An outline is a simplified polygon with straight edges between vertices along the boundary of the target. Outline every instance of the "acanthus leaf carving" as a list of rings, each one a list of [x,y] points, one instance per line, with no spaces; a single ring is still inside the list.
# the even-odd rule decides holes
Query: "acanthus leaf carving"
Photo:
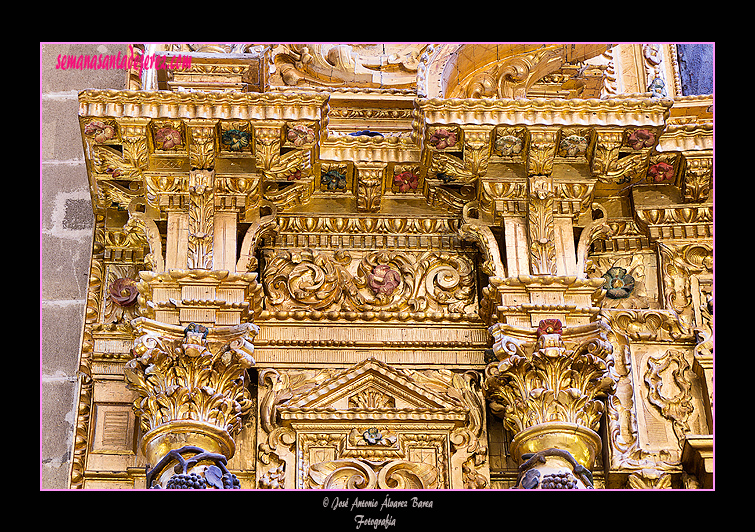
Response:
[[[214,199],[214,171],[197,170],[191,172],[188,186],[190,203],[189,207],[188,228],[188,254],[187,265],[189,269],[212,269],[213,261],[214,217],[215,212]]]
[[[476,306],[472,263],[465,257],[458,254],[431,251],[419,254],[398,252],[378,251],[365,254],[352,274],[348,269],[353,260],[348,252],[338,250],[333,255],[305,250],[279,252],[267,260],[264,280],[271,307],[280,310],[301,309],[328,311],[374,311],[397,312],[403,311],[465,313],[473,312]]]
[[[529,251],[532,274],[541,274],[556,275],[557,272],[553,207],[554,209],[554,193],[552,180],[546,176],[533,176],[528,179],[529,196],[527,206]]]
[[[606,339],[607,325],[600,321],[577,328],[579,332],[566,345],[560,333],[541,333],[534,344],[505,334],[506,329],[499,325],[493,326],[491,331],[496,339],[494,351],[499,360],[489,364],[485,371],[485,390],[492,409],[503,417],[504,424],[516,434],[531,426],[555,421],[573,423],[596,431],[604,409],[600,398],[611,392],[615,384],[609,369],[613,364],[611,343]]]
[[[217,328],[212,331],[212,344],[208,343],[208,328],[192,324],[184,328],[166,325],[144,318],[138,318],[132,323],[141,334],[134,342],[133,357],[125,366],[125,373],[129,388],[137,392],[138,396],[133,405],[146,432],[173,421],[190,420],[207,423],[234,435],[241,427],[241,417],[249,411],[253,403],[246,385],[246,370],[256,363],[251,355],[253,348],[247,339],[250,334],[256,334],[258,328],[251,324],[227,328]]]

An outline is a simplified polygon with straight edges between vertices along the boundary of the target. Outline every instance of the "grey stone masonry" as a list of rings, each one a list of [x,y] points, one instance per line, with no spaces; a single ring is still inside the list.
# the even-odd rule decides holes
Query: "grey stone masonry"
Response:
[[[72,451],[78,382],[77,367],[82,334],[94,221],[78,123],[78,93],[86,88],[125,89],[126,71],[116,69],[56,69],[59,56],[127,53],[128,44],[106,44],[42,43],[40,47],[41,75],[41,107],[40,154],[41,218],[40,222],[41,272],[40,376],[41,380],[41,446],[40,489],[68,489]]]

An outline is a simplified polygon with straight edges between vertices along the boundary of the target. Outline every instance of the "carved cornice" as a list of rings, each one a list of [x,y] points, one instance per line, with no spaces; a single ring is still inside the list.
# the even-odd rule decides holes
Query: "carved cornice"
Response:
[[[79,116],[96,116],[144,118],[198,118],[232,120],[319,120],[327,109],[328,95],[305,93],[222,93],[149,91],[86,90],[79,93]]]
[[[406,163],[419,162],[421,158],[421,152],[415,141],[410,138],[395,136],[330,136],[322,141],[320,148],[320,155],[323,160],[374,161],[387,163],[392,162]]]
[[[248,272],[236,274],[226,271],[204,270],[186,270],[172,269],[167,272],[140,272],[141,281],[137,285],[140,294],[139,299],[140,314],[145,317],[155,318],[162,322],[174,325],[196,322],[211,324],[217,322],[221,324],[238,324],[244,319],[249,319],[262,310],[262,287],[257,281],[257,272]]]
[[[689,204],[678,205],[636,206],[636,216],[639,222],[647,227],[650,238],[654,240],[713,239],[713,204],[707,204],[699,205]]]
[[[448,125],[511,125],[572,126],[614,126],[618,127],[637,126],[663,126],[670,110],[674,100],[662,99],[596,99],[574,100],[534,99],[432,99],[417,99],[420,116],[427,124]]]
[[[573,276],[536,275],[521,275],[507,278],[490,277],[488,287],[483,288],[483,299],[481,303],[481,316],[489,323],[507,323],[521,327],[534,326],[542,319],[555,316],[568,326],[583,325],[593,320],[600,308],[593,306],[593,300],[599,293],[604,280],[580,278]]]
[[[660,137],[659,142],[656,148],[657,152],[676,152],[693,151],[712,150],[714,146],[714,141],[713,132],[714,128],[712,123],[694,123],[690,124],[669,124]]]

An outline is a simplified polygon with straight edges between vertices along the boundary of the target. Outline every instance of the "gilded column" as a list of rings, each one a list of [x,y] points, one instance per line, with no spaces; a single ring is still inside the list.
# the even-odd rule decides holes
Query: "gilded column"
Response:
[[[258,331],[258,326],[248,323],[230,327],[207,327],[193,323],[185,327],[166,324],[145,318],[137,318],[131,322],[137,335],[132,351],[134,356],[125,366],[125,375],[129,388],[138,394],[133,406],[140,419],[143,432],[141,446],[149,465],[147,474],[148,486],[152,488],[238,488],[238,480],[224,467],[235,452],[234,435],[240,431],[242,416],[248,413],[253,403],[247,385],[246,370],[254,365],[252,339]]]
[[[613,364],[612,345],[607,339],[608,325],[600,320],[586,325],[564,328],[559,320],[545,318],[534,331],[500,323],[489,328],[495,340],[493,350],[497,359],[486,367],[484,388],[492,411],[503,418],[504,425],[515,434],[509,450],[520,467],[517,488],[552,488],[583,489],[592,487],[592,470],[602,447],[601,440],[597,432],[604,407],[601,398],[612,392],[615,386],[610,370]]]

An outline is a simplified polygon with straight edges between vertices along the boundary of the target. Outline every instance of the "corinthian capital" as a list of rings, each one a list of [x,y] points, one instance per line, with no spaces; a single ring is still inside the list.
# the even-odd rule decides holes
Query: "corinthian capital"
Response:
[[[604,408],[601,398],[612,391],[615,385],[610,369],[613,364],[611,343],[607,339],[608,326],[600,321],[581,326],[563,329],[560,320],[542,320],[537,331],[522,329],[499,323],[489,329],[496,340],[493,349],[498,360],[489,364],[485,371],[486,379],[484,386],[492,410],[503,418],[504,424],[516,435],[512,444],[512,452],[517,460],[524,454],[554,447],[568,451],[589,469],[601,445],[596,431]]]
[[[232,327],[209,328],[192,323],[185,328],[165,324],[144,318],[137,318],[131,323],[139,334],[132,348],[133,358],[125,365],[125,374],[129,388],[139,393],[134,405],[145,433],[142,443],[147,459],[153,464],[170,451],[186,445],[195,445],[210,452],[221,453],[229,458],[236,452],[233,437],[241,428],[241,419],[253,405],[247,386],[246,370],[254,365],[252,339],[258,330],[257,326],[248,323]]]

